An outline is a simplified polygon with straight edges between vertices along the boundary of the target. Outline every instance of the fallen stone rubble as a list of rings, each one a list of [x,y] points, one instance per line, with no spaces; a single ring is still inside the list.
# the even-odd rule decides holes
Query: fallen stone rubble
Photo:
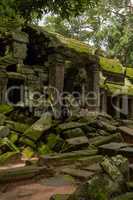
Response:
[[[96,113],[92,113],[88,115],[84,116],[74,117],[62,122],[61,120],[55,120],[50,113],[46,113],[39,118],[31,120],[34,121],[29,123],[28,118],[26,123],[19,119],[19,115],[17,121],[12,118],[14,110],[7,106],[4,105],[5,110],[1,109],[2,110],[1,115],[5,116],[0,119],[0,163],[2,164],[7,161],[13,156],[20,155],[18,156],[27,160],[33,157],[41,157],[51,154],[60,153],[69,153],[74,151],[81,150],[91,152],[91,150],[97,151],[99,146],[103,145],[110,142],[122,142],[121,136],[115,121],[109,116],[105,116],[101,114]]]
[[[87,200],[117,200],[122,199],[124,200],[133,199],[133,193],[131,192],[133,188],[133,158],[133,150],[132,141],[130,144],[125,142],[123,135],[127,134],[131,137],[133,123],[122,121],[117,122],[110,117],[110,116],[99,113],[89,113],[88,115],[72,117],[64,121],[60,120],[55,120],[50,113],[46,113],[39,118],[32,118],[30,115],[30,121],[27,115],[22,111],[25,116],[25,121],[20,120],[20,114],[15,121],[13,115],[14,109],[5,105],[6,111],[0,108],[2,118],[0,118],[0,164],[1,166],[18,161],[23,161],[24,165],[23,167],[18,167],[11,169],[0,170],[0,183],[4,183],[14,181],[32,178],[39,175],[43,175],[46,177],[54,177],[58,175],[68,176],[73,177],[78,188],[72,195],[54,195],[50,200],[78,200],[82,199]]]

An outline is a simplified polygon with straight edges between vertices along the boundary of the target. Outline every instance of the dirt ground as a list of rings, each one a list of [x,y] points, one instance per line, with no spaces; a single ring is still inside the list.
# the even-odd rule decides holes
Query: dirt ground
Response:
[[[21,185],[23,186],[17,186],[14,188],[11,189],[13,190],[7,191],[2,193],[1,191],[0,195],[0,199],[3,200],[36,200],[49,200],[50,197],[55,194],[71,194],[75,189],[75,187],[73,186],[63,186],[57,187],[43,186],[39,184],[35,183],[31,183],[33,184]]]
[[[31,181],[25,181],[25,182],[8,184],[0,186],[0,200],[49,200],[50,197],[55,194],[69,194],[73,193],[76,188],[74,185],[70,184],[61,184],[57,185],[52,184],[46,185],[41,183],[41,180],[37,182]]]

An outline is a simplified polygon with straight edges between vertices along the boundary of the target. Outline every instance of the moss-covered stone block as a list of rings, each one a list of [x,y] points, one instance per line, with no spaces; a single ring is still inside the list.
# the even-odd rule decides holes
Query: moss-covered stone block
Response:
[[[114,199],[111,197],[115,197],[125,192],[125,179],[123,175],[125,170],[128,171],[124,168],[123,172],[119,170],[119,166],[121,163],[121,165],[125,166],[125,159],[124,157],[118,158],[118,160],[119,160],[117,164],[115,164],[115,160],[117,160],[117,156],[116,157],[108,158],[109,157],[104,158],[101,164],[102,169],[102,173],[97,174],[85,183],[80,186],[79,187],[68,199],[69,200],[77,200],[81,199],[88,200],[103,200]]]
[[[72,129],[62,132],[61,135],[63,138],[67,139],[76,137],[85,136],[85,135],[82,129],[80,128],[74,128],[76,129]]]
[[[0,126],[0,138],[3,138],[8,136],[10,132],[9,128],[5,126]]]
[[[60,133],[67,130],[71,129],[78,128],[82,127],[86,125],[86,123],[74,122],[66,122],[68,123],[63,123],[58,125],[56,128],[56,132],[59,133]]]
[[[14,108],[10,105],[4,104],[0,104],[0,113],[7,114],[11,112],[11,110],[12,112]]]
[[[122,174],[115,164],[110,161],[112,160],[108,158],[104,158],[103,163],[102,161],[101,165],[104,170],[112,179],[113,180],[115,181],[116,179],[117,181],[122,179],[123,178]]]
[[[22,137],[24,136],[20,137],[19,141],[20,143],[21,144],[32,147],[34,149],[36,149],[36,143],[30,139],[26,137]]]
[[[16,160],[18,158],[19,154],[18,152],[7,152],[1,155],[0,156],[0,165],[3,165],[8,164],[6,163],[13,161],[11,160]]]
[[[13,131],[11,131],[9,137],[8,135],[8,139],[13,143],[16,143],[17,142],[19,138],[19,134]]]
[[[52,151],[48,145],[41,143],[38,148],[38,154],[41,156],[47,155],[51,153],[52,153]]]
[[[66,45],[67,47],[76,51],[80,53],[93,54],[94,54],[95,50],[95,49],[86,44],[85,44],[82,42],[78,40],[70,38],[66,38],[63,36],[59,34],[55,33],[55,35],[59,40],[62,44]]]
[[[0,126],[3,126],[6,119],[6,116],[4,114],[0,113]]]
[[[82,186],[77,189],[75,193],[68,198],[68,200],[77,200],[81,199],[88,200],[107,200],[111,198],[113,196],[111,195],[119,194],[121,193],[121,189],[119,184],[117,183],[119,182],[115,182],[109,178],[106,174],[99,174],[101,175],[96,175],[91,179],[84,184],[82,184]]]
[[[29,127],[29,125],[27,124],[22,123],[13,121],[6,121],[6,125],[12,130],[19,133],[24,133]]]
[[[32,148],[31,147],[27,147],[23,149],[25,150],[22,151],[22,155],[24,159],[30,159],[34,156],[34,152]]]
[[[126,70],[126,76],[132,79],[133,79],[133,68],[131,68],[127,67]]]
[[[124,74],[124,68],[118,59],[109,59],[104,57],[100,57],[100,65],[102,70],[107,71],[114,73],[120,74]]]
[[[81,137],[76,137],[68,139],[66,139],[67,149],[67,151],[69,151],[83,149],[87,148],[89,144],[89,141],[87,137],[85,136],[79,136]]]
[[[23,137],[26,137],[34,141],[36,141],[47,131],[52,127],[52,118],[51,114],[47,113],[45,114],[37,121],[29,128],[24,132]]]
[[[15,152],[19,152],[19,148],[11,141],[6,137],[1,139],[0,140],[0,147],[4,147],[4,145],[7,149],[11,149],[10,150]]]
[[[65,142],[59,135],[51,134],[50,134],[47,139],[47,144],[50,149],[56,151],[57,152],[61,151]]]

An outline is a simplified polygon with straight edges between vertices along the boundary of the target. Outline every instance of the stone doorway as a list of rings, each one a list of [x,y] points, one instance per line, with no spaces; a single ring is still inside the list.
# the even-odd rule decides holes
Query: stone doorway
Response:
[[[6,94],[7,99],[7,103],[16,105],[21,102],[21,103],[24,102],[24,80],[19,79],[15,79],[12,78],[8,79],[7,90],[7,96]]]

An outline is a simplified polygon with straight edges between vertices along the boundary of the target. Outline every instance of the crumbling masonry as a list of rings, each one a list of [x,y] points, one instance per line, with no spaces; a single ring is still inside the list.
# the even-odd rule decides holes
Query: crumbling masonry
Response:
[[[36,99],[40,97],[40,94],[43,94],[45,86],[51,86],[57,89],[59,93],[63,92],[68,92],[72,93],[73,91],[88,94],[96,94],[95,98],[89,98],[88,102],[80,103],[80,106],[89,110],[106,112],[117,118],[133,118],[133,68],[129,68],[123,67],[117,59],[110,59],[105,56],[95,55],[95,49],[90,48],[89,46],[78,41],[77,40],[65,38],[58,34],[48,33],[42,28],[35,26],[28,26],[21,30],[12,30],[4,31],[0,30],[0,104],[7,104],[11,103],[18,107],[31,107],[35,109],[41,109],[41,103],[36,107]],[[78,99],[75,94],[74,98]],[[53,96],[55,97],[53,92]]]

